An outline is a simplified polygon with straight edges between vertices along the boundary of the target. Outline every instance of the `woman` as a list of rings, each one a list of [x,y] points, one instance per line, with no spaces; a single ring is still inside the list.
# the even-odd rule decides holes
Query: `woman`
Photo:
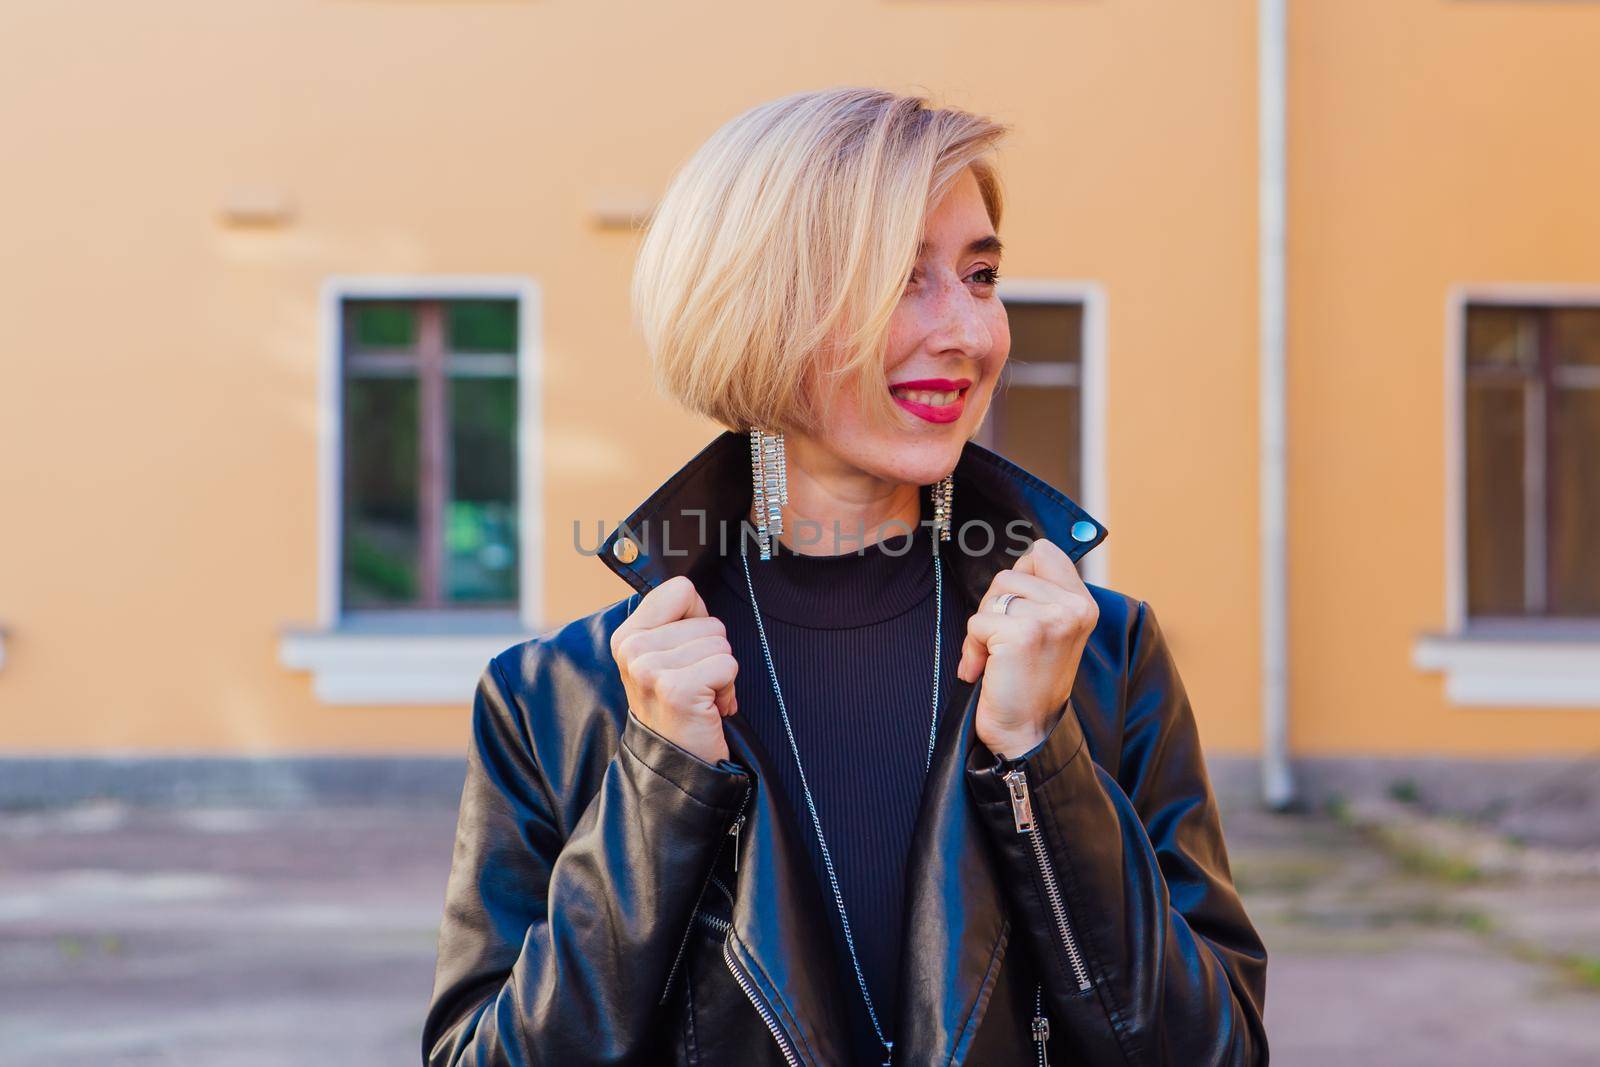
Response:
[[[1191,709],[1154,614],[1144,601],[1081,581],[1075,564],[1106,532],[1066,496],[973,441],[1009,351],[1006,311],[996,295],[1001,201],[991,155],[1005,129],[986,118],[885,91],[847,89],[791,95],[746,112],[716,133],[672,180],[640,249],[633,297],[661,387],[727,428],[604,539],[601,559],[634,588],[628,597],[495,657],[480,682],[423,1056],[427,1064],[1265,1063],[1265,951],[1235,892]]]

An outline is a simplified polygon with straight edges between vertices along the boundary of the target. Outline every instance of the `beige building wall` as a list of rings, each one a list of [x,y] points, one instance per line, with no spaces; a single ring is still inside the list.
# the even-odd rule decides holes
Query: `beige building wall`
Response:
[[[1412,666],[1414,641],[1447,627],[1447,300],[1455,286],[1570,285],[1600,296],[1600,145],[1591,134],[1600,96],[1600,5],[1449,2],[1445,0],[1295,2],[1291,24],[1290,284],[1292,745],[1297,752],[1507,756],[1592,753],[1600,744],[1598,709],[1454,705],[1446,700],[1444,676]]]
[[[573,522],[615,521],[717,431],[655,399],[625,297],[637,236],[595,224],[599,207],[650,203],[680,159],[737,110],[793,90],[851,83],[920,90],[1016,124],[1005,157],[1007,278],[1093,281],[1107,297],[1106,584],[1151,601],[1168,631],[1212,753],[1255,753],[1259,744],[1255,3],[994,4],[847,1],[786,6],[565,2],[166,2],[80,10],[16,4],[0,12],[0,163],[5,179],[0,326],[0,623],[7,631],[0,681],[0,753],[460,753],[472,681],[455,704],[434,707],[326,706],[278,657],[282,631],[317,618],[319,288],[329,275],[518,275],[541,294],[544,625],[592,611],[628,591],[600,562],[572,550]],[[1443,623],[1443,303],[1448,286],[1469,279],[1594,279],[1596,150],[1570,123],[1600,86],[1593,49],[1600,8],[1387,1],[1291,5],[1291,310],[1294,745],[1301,752],[1534,752],[1600,744],[1600,715],[1448,707],[1438,678],[1410,666],[1412,638]],[[289,204],[281,225],[229,226],[219,209],[240,194]]]

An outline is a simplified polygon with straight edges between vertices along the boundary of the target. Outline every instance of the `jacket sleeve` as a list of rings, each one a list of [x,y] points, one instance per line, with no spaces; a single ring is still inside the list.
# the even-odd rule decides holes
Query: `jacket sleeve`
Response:
[[[1130,625],[1121,768],[1114,778],[1091,758],[1072,700],[1046,739],[1028,754],[1001,762],[980,742],[969,755],[967,777],[1004,868],[1019,932],[1041,959],[1051,1047],[1071,1050],[1086,1063],[1252,1065],[1268,1063],[1263,1018],[1267,953],[1233,886],[1217,807],[1209,784],[1191,706],[1155,616],[1141,601]],[[1018,830],[1031,813],[1033,829]]]
[[[558,806],[528,740],[530,721],[559,691],[547,672],[522,672],[542,679],[519,692],[509,685],[497,658],[483,673],[475,695],[466,774],[439,937],[436,977],[421,1039],[426,1067],[618,1063],[636,1058],[648,1042],[671,966],[721,841],[743,799],[748,778],[741,766],[725,759],[712,766],[643,725],[630,713],[595,794],[564,839]]]

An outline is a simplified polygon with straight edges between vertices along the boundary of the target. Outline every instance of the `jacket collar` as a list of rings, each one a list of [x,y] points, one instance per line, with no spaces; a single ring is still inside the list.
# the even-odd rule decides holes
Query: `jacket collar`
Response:
[[[1005,896],[963,780],[967,754],[977,742],[973,727],[979,683],[954,682],[944,708],[906,872],[906,911],[900,1004],[879,1007],[901,1063],[961,1063],[979,1023],[1008,941]],[[810,861],[798,828],[787,825],[762,783],[777,779],[754,731],[736,715],[727,721],[730,755],[752,771],[757,783],[741,850],[731,946],[805,1062],[845,1062],[846,996],[856,995],[831,947],[825,900],[806,869]],[[738,551],[752,499],[748,435],[726,429],[646,498],[601,542],[601,555],[607,566],[641,594],[682,573],[701,585],[726,552]],[[1076,561],[1106,537],[1107,529],[1062,493],[1004,457],[969,440],[954,470],[953,521],[957,550],[946,556],[968,615],[992,581],[1034,537],[1048,537]]]
[[[601,543],[601,557],[609,567],[642,594],[674,576],[685,574],[696,580],[709,572],[724,553],[737,551],[752,501],[749,444],[746,434],[724,430],[640,503]],[[1058,544],[1075,562],[1107,536],[1107,529],[1067,496],[1016,464],[974,441],[966,442],[954,471],[953,523],[964,547],[953,556],[961,562],[963,590],[975,604],[996,572],[1011,565],[1028,540],[1042,536]]]

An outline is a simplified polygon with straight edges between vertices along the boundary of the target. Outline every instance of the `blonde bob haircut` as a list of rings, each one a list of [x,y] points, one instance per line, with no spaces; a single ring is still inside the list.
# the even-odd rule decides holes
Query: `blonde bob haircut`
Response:
[[[1011,127],[963,110],[932,106],[926,98],[871,88],[843,87],[788,95],[746,110],[718,129],[677,171],[647,221],[632,281],[632,308],[650,357],[657,389],[728,429],[819,432],[828,376],[854,384],[865,418],[882,427],[894,416],[883,363],[891,316],[911,276],[929,213],[965,168],[973,168],[992,225],[998,230],[1003,200],[990,153]]]

